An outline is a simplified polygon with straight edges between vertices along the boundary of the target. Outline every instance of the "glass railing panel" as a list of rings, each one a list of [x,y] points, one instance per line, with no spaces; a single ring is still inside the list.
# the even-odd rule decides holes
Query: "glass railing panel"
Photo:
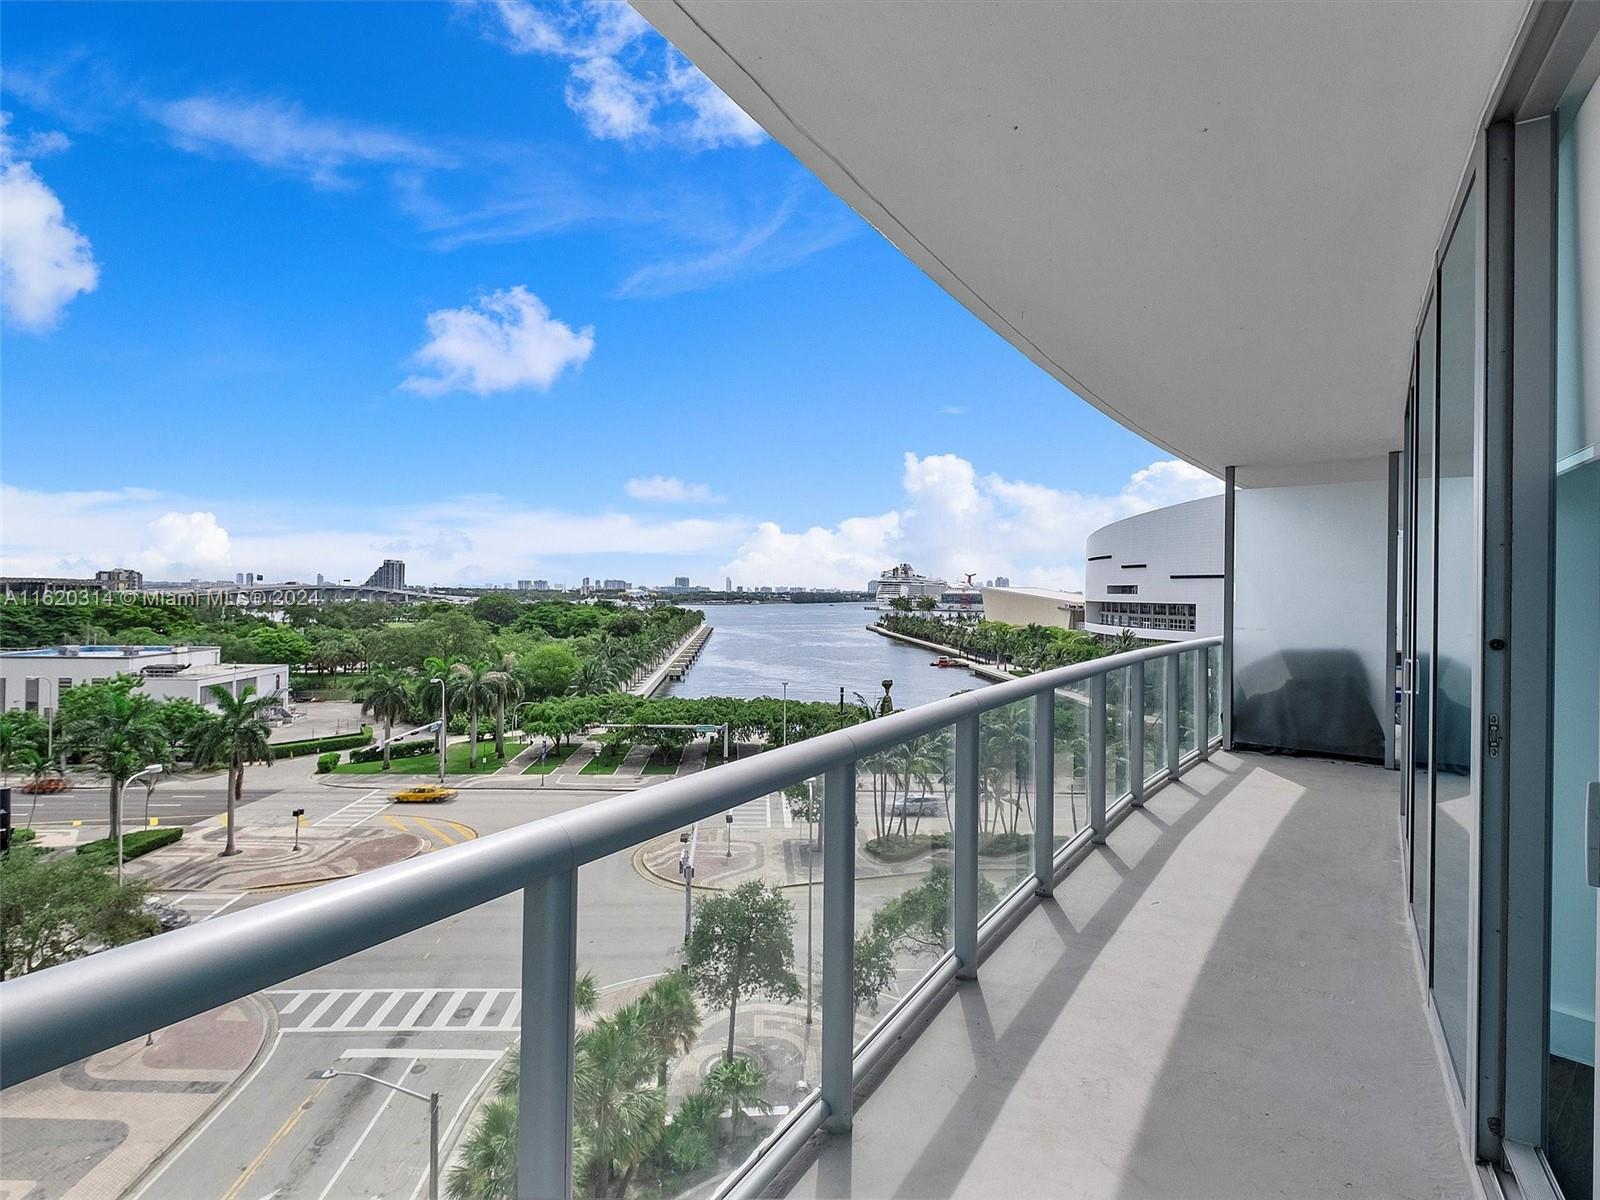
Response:
[[[1147,780],[1165,770],[1165,663],[1161,660],[1151,660],[1144,663],[1144,773]]]
[[[1057,689],[1055,703],[1055,839],[1059,847],[1087,825],[1087,768],[1089,753],[1089,689],[1086,682]]]
[[[1196,695],[1196,661],[1199,651],[1187,650],[1179,653],[1179,736],[1180,754],[1185,756],[1198,749],[1196,718],[1197,714]]]
[[[578,921],[579,1017],[574,1053],[574,1195],[678,1196],[705,1192],[748,1154],[816,1084],[821,1051],[823,877],[822,841],[823,779],[813,778],[580,868]]]
[[[857,840],[855,894],[855,1006],[857,1043],[952,947],[953,821],[956,785],[954,727],[949,727],[885,748],[858,761],[856,775]]]
[[[1127,667],[1106,672],[1106,790],[1105,801],[1107,810],[1132,789],[1132,769],[1130,761],[1130,728],[1132,715],[1131,672]]]
[[[993,899],[980,884],[979,920],[1024,877],[1031,874],[1035,808],[1033,769],[1033,701],[1024,699],[984,712],[979,719],[979,851],[980,880],[995,888]]]
[[[1208,697],[1207,706],[1207,735],[1208,741],[1220,740],[1222,729],[1221,646],[1210,646],[1203,651],[1206,657]]]

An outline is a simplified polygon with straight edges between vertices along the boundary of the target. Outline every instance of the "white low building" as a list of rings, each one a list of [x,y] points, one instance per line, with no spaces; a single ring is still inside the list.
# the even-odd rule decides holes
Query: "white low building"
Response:
[[[1083,628],[1085,612],[1085,599],[1082,594],[1035,587],[990,586],[982,589],[983,616],[986,620],[1019,626],[1032,624],[1065,629]]]
[[[141,677],[144,692],[158,699],[184,698],[209,707],[216,707],[209,688],[220,684],[236,697],[245,687],[253,685],[258,696],[287,695],[290,667],[282,664],[222,664],[219,646],[158,646],[63,645],[0,652],[0,710],[58,710],[62,693],[75,686],[104,681],[123,674]]]
[[[1086,545],[1085,630],[1113,635],[1129,630],[1150,641],[1173,641],[1221,635],[1223,628],[1224,559],[1224,497],[1219,495],[1142,513],[1102,527],[1090,534]]]

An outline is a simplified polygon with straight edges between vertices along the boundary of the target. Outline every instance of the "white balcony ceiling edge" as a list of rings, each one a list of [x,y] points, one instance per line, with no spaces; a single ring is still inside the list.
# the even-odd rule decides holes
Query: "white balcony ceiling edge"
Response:
[[[1483,114],[1529,11],[1526,0],[1497,3],[858,3],[746,3],[721,0],[634,0],[635,7],[781,143],[952,295],[1077,394],[1165,449],[1204,467],[1364,459],[1397,448],[1411,337],[1442,222],[1460,183]]]

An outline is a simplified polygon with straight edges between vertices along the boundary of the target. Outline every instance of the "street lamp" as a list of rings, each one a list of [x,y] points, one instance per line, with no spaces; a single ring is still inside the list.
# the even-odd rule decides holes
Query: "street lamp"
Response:
[[[445,763],[448,731],[447,727],[446,684],[444,678],[434,677],[430,682],[439,684],[441,691],[441,710],[440,729],[438,747],[438,780],[440,785],[444,785],[445,773]]]
[[[162,773],[164,769],[163,764],[151,764],[128,778],[117,792],[117,802],[116,825],[117,830],[116,875],[118,886],[123,883],[123,802],[127,787],[147,776],[153,777]]]
[[[375,1076],[363,1073],[326,1068],[313,1077],[326,1080],[341,1076],[360,1078],[382,1085],[407,1096],[426,1102],[429,1107],[430,1137],[429,1162],[429,1200],[439,1200],[438,1124],[440,1092],[435,1091],[425,1095]]]
[[[782,721],[781,744],[786,747],[788,730],[787,719],[787,692],[788,684],[786,681],[782,683]]]

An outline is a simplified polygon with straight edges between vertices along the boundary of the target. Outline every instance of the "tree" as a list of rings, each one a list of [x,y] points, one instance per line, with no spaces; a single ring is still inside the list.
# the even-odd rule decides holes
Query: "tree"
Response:
[[[566,644],[561,642],[548,642],[537,646],[519,657],[520,669],[526,695],[532,698],[539,699],[568,694],[580,667],[580,660]]]
[[[47,730],[44,720],[35,713],[19,709],[0,713],[0,780],[8,779],[9,773],[19,754],[24,751],[44,751],[47,741]]]
[[[925,612],[929,612],[934,611],[937,607],[938,602],[937,598],[931,595],[922,595],[916,599],[916,608]]]
[[[515,704],[522,699],[523,692],[521,682],[516,673],[517,657],[511,653],[504,653],[500,656],[499,665],[489,676],[495,688],[495,746],[496,756],[503,759],[505,755],[505,712],[508,704]]]
[[[208,690],[219,710],[198,734],[195,746],[195,761],[199,764],[222,762],[228,767],[228,787],[226,844],[221,856],[229,856],[239,853],[235,843],[236,807],[241,797],[246,763],[257,761],[272,762],[273,752],[269,742],[270,732],[263,712],[275,702],[274,698],[257,696],[254,685],[244,685],[236,698],[223,685],[212,685]]]
[[[297,630],[282,625],[254,631],[249,637],[253,650],[259,661],[269,663],[283,663],[295,669],[309,661],[313,650],[312,642]]]
[[[587,1153],[585,1167],[595,1198],[611,1195],[614,1180],[618,1181],[617,1194],[623,1193],[634,1170],[659,1139],[666,1113],[666,1091],[650,1082],[654,1066],[652,1049],[634,1005],[599,1020],[576,1036],[574,1047],[574,1124],[584,1128]]]
[[[753,879],[730,892],[700,898],[696,905],[693,928],[686,950],[686,965],[698,993],[715,1008],[729,1010],[729,1029],[725,1059],[733,1059],[737,1008],[741,998],[763,996],[782,1001],[796,1001],[802,992],[793,970],[793,914],[781,891]]]
[[[78,958],[101,946],[121,945],[161,931],[159,922],[143,907],[145,885],[135,880],[119,885],[113,875],[82,855],[48,858],[31,846],[19,845],[0,858],[0,975],[8,979]]]
[[[621,667],[613,660],[595,655],[582,660],[570,686],[571,693],[578,695],[598,695],[611,692],[616,689],[623,676]]]
[[[63,737],[68,749],[108,781],[110,838],[116,839],[121,833],[121,792],[127,780],[147,766],[170,762],[171,748],[159,717],[157,701],[137,689],[138,681],[129,676],[120,676],[104,683],[73,688],[66,694],[72,705],[63,705]]]
[[[522,613],[524,607],[521,601],[504,593],[487,593],[475,599],[469,607],[472,616],[478,620],[494,626],[503,628],[512,625]]]
[[[370,673],[357,692],[364,713],[383,723],[384,735],[382,758],[382,770],[390,770],[390,744],[394,722],[406,720],[413,710],[414,698],[409,682],[401,675],[389,668],[377,668]]]
[[[894,931],[889,925],[873,919],[867,930],[857,936],[854,944],[853,1009],[857,1012],[864,1008],[875,1016],[879,1007],[879,998],[894,986],[897,980]]]
[[[484,1106],[478,1122],[464,1141],[456,1166],[452,1167],[446,1181],[446,1193],[450,1200],[502,1200],[515,1194],[518,1106],[515,1099],[496,1098]]]
[[[896,596],[890,599],[889,604],[892,609],[897,612],[908,613],[913,610],[913,605],[910,598],[903,596]]]
[[[706,1077],[706,1090],[730,1106],[730,1139],[737,1141],[746,1109],[755,1108],[764,1112],[770,1111],[771,1106],[764,1096],[766,1081],[764,1074],[747,1058],[729,1058],[718,1064]]]
[[[457,663],[452,667],[449,682],[450,697],[457,708],[465,706],[469,714],[469,769],[476,769],[480,711],[494,705],[499,692],[498,672],[491,669],[488,663],[480,660],[472,663]]]
[[[701,1024],[700,1014],[694,998],[693,986],[685,972],[678,970],[662,976],[637,1000],[643,1034],[650,1044],[657,1061],[657,1086],[666,1088],[670,1061],[675,1056],[687,1053],[699,1035]]]

